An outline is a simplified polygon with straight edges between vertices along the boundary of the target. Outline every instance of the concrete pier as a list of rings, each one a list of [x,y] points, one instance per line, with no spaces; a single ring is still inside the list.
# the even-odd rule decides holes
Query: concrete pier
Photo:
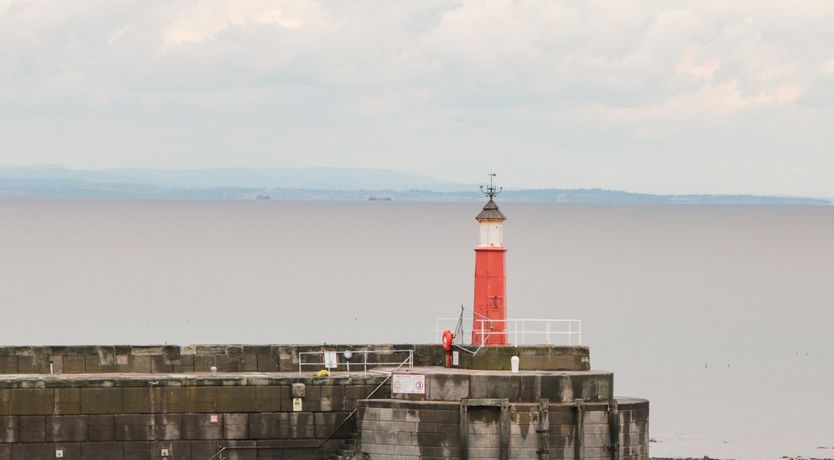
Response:
[[[223,345],[107,346],[42,346],[0,347],[0,374],[150,373],[207,372],[213,366],[222,372],[292,372],[298,370],[299,356],[304,353],[349,350],[381,353],[390,352],[390,359],[396,358],[392,350],[409,350],[413,352],[415,366],[442,366],[444,362],[443,349],[437,345],[421,344],[343,344],[321,345]],[[461,354],[460,368],[509,370],[509,357],[516,355],[522,357],[522,369],[577,370],[590,370],[589,347],[577,346],[507,346],[483,348],[477,355]]]
[[[361,450],[373,458],[446,458],[577,459],[627,459],[648,459],[648,401],[639,399],[618,398],[617,403],[620,408],[617,421],[620,431],[617,450],[612,449],[609,434],[609,405],[605,403],[584,403],[582,417],[578,416],[576,404],[554,404],[508,403],[504,407],[497,401],[470,400],[460,404],[449,402],[420,402],[396,400],[379,400],[361,401],[360,422]],[[508,457],[502,457],[502,446],[507,447]]]
[[[156,458],[209,459],[224,446],[233,447],[224,458],[248,459],[263,458],[322,458],[322,454],[332,453],[353,430],[352,422],[331,434],[356,406],[358,401],[368,396],[386,377],[378,374],[339,374],[324,378],[289,373],[221,373],[214,377],[207,374],[133,374],[25,375],[7,376],[0,381],[0,459],[29,460],[60,458],[83,459],[137,459]],[[293,384],[304,389],[301,410],[294,411],[292,396]]]
[[[613,374],[599,371],[523,371],[516,374],[500,371],[429,368],[415,368],[397,373],[419,375],[425,382],[425,394],[392,394],[391,398],[359,401],[359,431],[362,451],[372,459],[443,458],[468,459],[648,459],[648,401],[631,398],[613,398]]]
[[[324,459],[465,458],[648,459],[648,401],[613,397],[613,374],[590,370],[588,347],[489,347],[474,356],[462,355],[458,369],[443,369],[444,355],[439,345],[232,345],[178,346],[0,347],[0,460],[84,459],[129,460],[166,458],[190,460],[235,459]],[[405,367],[368,365],[344,373],[345,366],[328,376],[314,375],[324,367],[320,352],[339,352],[342,366],[344,349],[354,351],[354,364],[365,350],[378,352],[379,362],[400,361],[405,349],[414,361]],[[420,392],[404,393],[391,383],[402,378],[420,378]],[[509,356],[521,356],[521,373],[509,373]]]

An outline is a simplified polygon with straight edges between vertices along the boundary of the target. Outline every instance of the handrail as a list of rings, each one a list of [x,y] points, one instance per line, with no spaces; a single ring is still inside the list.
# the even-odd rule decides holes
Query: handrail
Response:
[[[390,380],[394,373],[410,360],[413,366],[413,355],[410,355],[406,360],[399,364],[393,371],[389,372],[385,379],[369,394],[362,401],[366,401],[376,394],[376,392]],[[358,406],[346,416],[318,445],[317,447],[321,447],[349,420],[358,412]]]
[[[567,346],[581,345],[581,320],[575,319],[549,319],[525,318],[498,320],[477,318],[473,321],[474,337],[480,338],[469,340],[468,333],[458,339],[459,343],[483,346],[491,336],[502,336],[515,345],[521,345],[528,344],[528,338],[532,336],[542,337],[541,343],[551,345],[553,339],[560,337],[566,337]],[[460,318],[446,317],[444,318],[435,318],[435,342],[440,344],[441,334],[445,328],[441,326],[441,323],[450,325],[461,320]]]
[[[412,353],[394,369],[390,371],[384,380],[379,384],[364,398],[361,400],[365,401],[369,400],[381,388],[390,380],[394,373],[407,363],[413,366],[413,353]],[[311,448],[319,449],[334,436],[333,435],[358,412],[358,407],[350,412],[347,416],[328,433],[328,435]],[[224,446],[210,458],[207,460],[216,460],[224,451],[231,450],[259,448],[259,446]]]
[[[336,368],[343,367],[349,373],[352,365],[361,367],[364,373],[368,373],[368,366],[377,367],[397,364],[401,361],[384,362],[386,361],[368,361],[368,355],[388,355],[400,353],[407,353],[406,362],[410,362],[413,368],[413,359],[414,349],[395,349],[393,350],[364,350],[350,351],[355,355],[362,355],[362,360],[351,363],[349,360],[336,363]],[[322,362],[304,362],[304,356],[310,356],[319,355],[323,357],[327,353],[336,353],[344,356],[344,351],[328,350],[322,351],[299,352],[298,357],[298,371],[300,375],[303,371],[303,367],[307,366],[311,367],[315,366],[320,367],[325,363]]]

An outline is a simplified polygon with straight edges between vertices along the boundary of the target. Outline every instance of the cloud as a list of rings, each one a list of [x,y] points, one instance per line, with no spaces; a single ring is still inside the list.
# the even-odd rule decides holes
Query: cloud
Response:
[[[140,166],[183,167],[241,165],[358,166],[404,169],[454,180],[477,180],[483,168],[502,167],[520,185],[631,187],[650,191],[708,191],[734,181],[736,173],[717,164],[755,152],[761,167],[755,180],[745,178],[744,185],[766,193],[834,193],[823,181],[832,147],[827,126],[834,112],[834,3],[823,1],[749,3],[712,0],[674,5],[659,1],[622,1],[478,0],[406,2],[366,1],[346,2],[253,0],[133,1],[90,0],[74,5],[39,0],[0,0],[0,163],[60,163],[81,167]],[[623,165],[635,156],[679,174],[673,190],[648,167],[643,172]],[[803,151],[803,180],[791,187],[780,176],[796,151]],[[693,164],[723,170],[724,176],[707,180],[684,177]],[[807,180],[809,164],[819,164],[819,180]]]
[[[823,75],[830,76],[834,76],[834,58],[831,58],[823,63],[820,67],[820,71],[821,70]]]
[[[706,62],[698,61],[696,57],[690,52],[684,52],[680,62],[675,70],[678,75],[683,75],[687,74],[708,80],[712,78],[715,73],[720,67],[720,61],[718,58],[714,58]]]
[[[10,8],[12,5],[13,0],[0,0],[0,19],[2,19],[6,13]]]

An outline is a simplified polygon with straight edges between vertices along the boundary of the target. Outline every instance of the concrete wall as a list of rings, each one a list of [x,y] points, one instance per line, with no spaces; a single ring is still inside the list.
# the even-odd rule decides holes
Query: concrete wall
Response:
[[[352,423],[345,425],[322,450],[315,447],[355,408],[358,400],[367,396],[385,379],[380,376],[324,378],[289,376],[263,376],[228,375],[220,377],[155,376],[151,377],[124,376],[77,378],[47,376],[36,378],[17,377],[0,380],[0,460],[35,460],[59,458],[80,459],[125,460],[161,458],[207,460],[223,446],[246,447],[228,452],[227,459],[328,458],[353,431]],[[292,400],[293,384],[303,384],[303,412],[293,412]],[[387,398],[388,387],[383,387],[379,394]]]
[[[461,411],[461,404],[452,402],[380,400],[361,401],[359,426],[362,450],[372,460],[406,459],[410,458],[433,459],[502,459],[502,435],[506,441],[506,459],[569,459],[582,458],[588,460],[612,459],[612,441],[610,429],[612,420],[619,431],[617,451],[620,459],[649,459],[648,400],[619,398],[615,415],[611,415],[609,403],[583,403],[581,418],[575,404],[546,404],[545,438],[538,432],[545,416],[539,404],[521,403],[508,403],[504,411],[498,406],[470,406]],[[539,450],[548,449],[548,457],[539,457]],[[580,444],[581,457],[576,456],[577,440]],[[461,424],[461,417],[466,417],[466,423]]]
[[[579,398],[588,401],[607,401],[613,399],[613,373],[604,371],[589,371],[541,372],[527,371],[520,374],[513,374],[506,372],[485,371],[463,372],[427,372],[423,369],[417,369],[415,373],[424,374],[426,389],[425,394],[392,394],[393,399],[448,401],[457,401],[468,398],[495,398],[506,399],[511,402],[532,402],[547,398],[550,402],[572,402]]]
[[[461,455],[460,439],[470,442],[467,453],[494,455],[495,426],[511,429],[507,447],[513,452],[529,453],[541,415],[527,402],[548,396],[561,402],[580,397],[603,401],[611,398],[613,381],[610,373],[589,371],[588,347],[492,347],[483,349],[475,356],[461,354],[461,367],[472,369],[507,369],[510,355],[521,355],[522,368],[568,370],[555,377],[528,374],[523,377],[488,370],[440,371],[470,373],[445,382],[442,375],[428,382],[428,397],[439,401],[404,401],[391,399],[390,382],[384,384],[363,412],[344,426],[321,448],[317,447],[385,378],[372,374],[340,374],[320,378],[296,374],[304,351],[413,350],[416,366],[434,366],[445,362],[442,350],[438,345],[263,345],[183,346],[0,347],[0,404],[0,460],[41,460],[59,458],[94,460],[131,460],[165,458],[189,460],[208,460],[223,447],[230,447],[225,459],[323,459],[351,446],[355,420],[362,424],[361,447],[373,458],[391,458],[394,452],[413,457],[454,457]],[[646,414],[630,416],[640,423],[629,428],[635,444],[625,444],[624,455],[647,442]],[[554,434],[554,460],[567,451],[568,423],[554,423],[548,430]],[[461,418],[461,398],[470,401],[486,397],[505,398],[506,410],[467,405],[466,417]],[[551,405],[547,410],[557,421],[567,406]],[[294,392],[303,396],[303,410],[295,412],[292,401]],[[320,370],[321,355],[307,357],[316,364],[304,370]],[[594,455],[598,438],[591,437],[585,451]],[[207,373],[215,365],[221,373],[213,377]],[[404,355],[390,354],[384,360],[399,360]],[[593,434],[593,417],[586,422]],[[505,414],[513,421],[505,423],[501,414]],[[461,432],[461,420],[469,423]],[[422,404],[413,407],[397,404]]]
[[[164,373],[207,372],[214,365],[221,372],[292,372],[298,370],[299,353],[316,351],[371,350],[375,351],[414,350],[415,366],[439,366],[444,364],[444,355],[440,345],[414,344],[375,345],[361,344],[343,344],[339,345],[207,345],[180,346],[176,345],[158,346],[51,346],[29,347],[0,347],[0,374],[50,374],[50,367],[55,374],[105,373]],[[508,370],[511,355],[521,356],[522,369],[551,370],[590,370],[589,351],[586,347],[525,346],[521,347],[489,347],[481,349],[476,356],[461,352],[461,368]],[[403,360],[405,354],[387,354],[387,361]],[[358,356],[351,360],[357,363]]]

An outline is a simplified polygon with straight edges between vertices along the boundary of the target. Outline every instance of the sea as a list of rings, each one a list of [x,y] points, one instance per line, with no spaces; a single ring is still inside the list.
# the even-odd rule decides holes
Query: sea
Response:
[[[751,459],[834,457],[834,207],[655,205],[589,205],[500,202],[501,210],[506,214],[507,302],[511,317],[582,319],[582,344],[590,346],[592,367],[615,372],[615,394],[651,400],[651,456]],[[0,198],[0,345],[272,343],[386,343],[433,342],[436,317],[454,317],[472,303],[474,251],[478,233],[474,218],[483,204],[468,202],[181,201]]]

